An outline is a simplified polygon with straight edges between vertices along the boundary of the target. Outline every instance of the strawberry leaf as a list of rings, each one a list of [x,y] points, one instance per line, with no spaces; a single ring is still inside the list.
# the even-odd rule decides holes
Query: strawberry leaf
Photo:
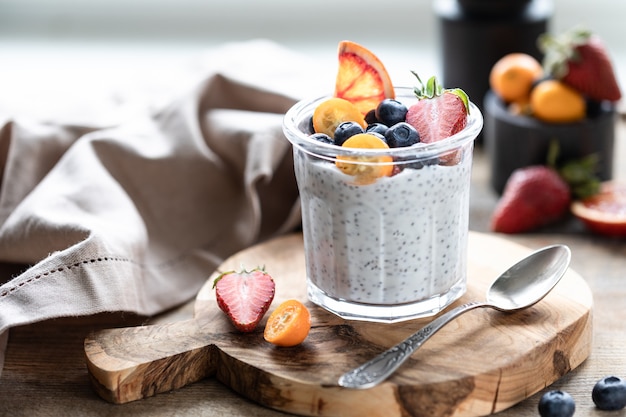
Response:
[[[459,97],[463,103],[468,114],[469,114],[469,97],[461,88],[444,89],[435,76],[430,77],[425,85],[419,76],[415,71],[411,71],[413,75],[418,79],[419,86],[414,87],[414,92],[418,99],[431,99],[442,95],[444,92],[453,94]]]
[[[543,62],[544,71],[558,79],[561,79],[567,75],[568,71],[568,61],[578,59],[577,54],[577,47],[588,42],[593,32],[581,27],[576,27],[559,35],[543,34],[538,37],[538,46],[540,50],[544,55]]]
[[[596,194],[600,191],[600,187],[601,181],[597,175],[598,167],[600,161],[597,154],[590,154],[582,158],[565,161],[564,163],[558,164],[559,146],[558,141],[554,140],[550,144],[547,157],[547,166],[556,170],[563,180],[567,183],[574,198],[583,199]]]

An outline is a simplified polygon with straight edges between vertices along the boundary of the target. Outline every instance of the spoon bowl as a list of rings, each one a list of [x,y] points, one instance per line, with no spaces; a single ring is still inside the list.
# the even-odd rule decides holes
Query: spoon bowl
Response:
[[[568,269],[571,258],[571,252],[567,246],[561,245],[552,245],[536,251],[509,268],[496,279],[487,290],[486,301],[495,309],[506,312],[510,312],[530,307],[540,301],[551,291]]]
[[[544,298],[557,284],[568,269],[571,258],[571,251],[566,245],[551,245],[535,251],[506,270],[488,288],[485,302],[470,302],[457,307],[443,314],[400,343],[385,351],[364,364],[344,374],[339,378],[338,383],[341,387],[363,389],[375,386],[387,379],[396,370],[421,346],[434,334],[452,320],[465,312],[481,307],[487,307],[509,313],[530,307]]]

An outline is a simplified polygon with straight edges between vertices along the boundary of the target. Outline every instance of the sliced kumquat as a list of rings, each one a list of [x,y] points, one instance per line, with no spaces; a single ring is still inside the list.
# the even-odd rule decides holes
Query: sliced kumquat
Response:
[[[366,48],[352,41],[340,41],[338,49],[338,69],[334,96],[345,99],[355,104],[363,114],[374,108],[385,98],[395,98],[395,91],[390,77],[385,67],[379,58],[372,52]]]
[[[308,335],[311,327],[311,318],[310,313],[306,306],[298,300],[290,299],[282,303],[272,312],[267,321],[264,333],[264,339],[272,344],[283,347],[288,347],[297,345],[303,342]]]
[[[324,133],[333,138],[338,125],[347,121],[352,121],[356,122],[364,128],[366,128],[367,124],[364,119],[364,117],[355,105],[344,99],[335,97],[324,101],[315,108],[313,115],[313,126],[316,133]]]
[[[338,155],[336,165],[341,171],[348,175],[354,176],[356,184],[364,185],[373,183],[378,178],[391,175],[393,171],[393,158],[389,155],[377,155],[373,156],[363,155],[358,156]],[[389,149],[388,145],[382,140],[376,136],[368,133],[353,135],[343,143],[342,147],[360,149]]]

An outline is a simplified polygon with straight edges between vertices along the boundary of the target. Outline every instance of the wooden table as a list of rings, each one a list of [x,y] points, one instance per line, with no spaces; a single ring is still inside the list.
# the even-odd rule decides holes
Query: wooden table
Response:
[[[96,395],[90,384],[84,358],[83,342],[86,335],[95,329],[179,320],[191,317],[192,307],[191,303],[152,319],[125,314],[105,314],[95,317],[58,319],[11,329],[5,365],[0,381],[0,415],[23,416],[126,416],[131,415],[154,416],[250,416],[268,417],[286,414],[261,407],[239,396],[214,379],[207,379],[179,390],[123,405],[114,405],[106,402]],[[626,241],[590,236],[574,219],[570,220],[539,233],[512,236],[508,239],[534,249],[551,243],[563,243],[569,245],[573,252],[572,267],[587,280],[594,296],[594,340],[592,354],[582,365],[546,389],[560,388],[572,394],[577,404],[577,416],[603,416],[607,414],[596,410],[591,399],[591,390],[597,379],[610,374],[626,377],[626,360],[623,353],[626,345]],[[470,229],[481,232],[488,232],[488,221],[497,197],[488,187],[488,174],[483,150],[479,148],[475,152]],[[499,415],[505,417],[538,416],[537,403],[543,391]],[[619,137],[624,138],[622,126]]]

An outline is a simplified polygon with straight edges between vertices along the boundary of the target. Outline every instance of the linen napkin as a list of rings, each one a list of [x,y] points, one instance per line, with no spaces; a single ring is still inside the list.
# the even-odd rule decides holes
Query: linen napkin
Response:
[[[319,70],[308,58],[265,40],[226,45],[211,52],[204,58],[206,73],[192,88],[182,91],[168,104],[118,124],[108,126],[22,120],[17,114],[0,116],[0,263],[32,265],[15,276],[0,276],[0,360],[3,356],[10,327],[63,316],[85,316],[104,311],[125,311],[151,316],[191,299],[214,270],[227,256],[251,245],[296,228],[300,221],[298,193],[293,173],[291,147],[281,132],[283,113],[303,95],[325,91],[332,85],[316,75]]]

